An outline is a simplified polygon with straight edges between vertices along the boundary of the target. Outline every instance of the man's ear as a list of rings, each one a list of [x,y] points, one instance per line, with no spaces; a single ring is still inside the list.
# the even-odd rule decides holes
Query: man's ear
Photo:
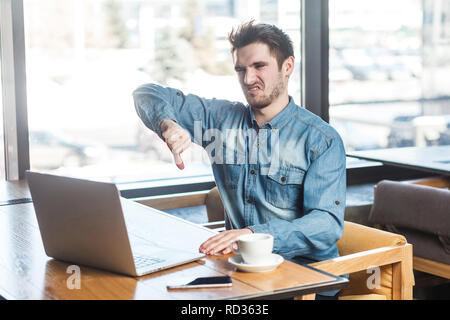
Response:
[[[292,56],[291,56],[287,58],[283,63],[282,69],[285,75],[285,76],[289,77],[292,73],[294,69],[295,63],[294,57]]]

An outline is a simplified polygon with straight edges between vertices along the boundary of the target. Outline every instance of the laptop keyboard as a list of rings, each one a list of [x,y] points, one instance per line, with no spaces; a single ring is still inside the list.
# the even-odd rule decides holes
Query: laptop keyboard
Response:
[[[134,261],[136,269],[143,268],[159,263],[163,262],[164,260],[152,257],[142,256],[134,256]]]

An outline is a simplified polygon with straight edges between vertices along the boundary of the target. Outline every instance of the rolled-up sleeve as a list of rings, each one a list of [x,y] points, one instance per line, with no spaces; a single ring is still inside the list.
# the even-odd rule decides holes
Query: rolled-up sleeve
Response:
[[[139,87],[133,92],[134,104],[138,115],[146,126],[157,134],[161,139],[162,137],[160,129],[160,125],[163,120],[168,118],[176,120],[174,103],[175,105],[174,96],[175,93],[169,88],[164,88],[154,84],[146,84]]]
[[[165,119],[172,119],[176,121],[186,130],[190,133],[192,139],[194,138],[196,122],[201,125],[202,133],[209,128],[214,128],[218,119],[220,119],[225,111],[223,107],[230,103],[229,101],[216,99],[207,99],[191,94],[186,95],[181,91],[173,88],[160,86],[156,84],[145,84],[140,86],[133,92],[133,96],[135,108],[138,115],[146,126],[157,134],[163,140],[160,128],[161,122]]]

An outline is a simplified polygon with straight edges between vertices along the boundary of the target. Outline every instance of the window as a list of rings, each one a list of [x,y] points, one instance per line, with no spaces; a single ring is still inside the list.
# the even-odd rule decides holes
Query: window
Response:
[[[3,115],[3,90],[2,79],[3,75],[2,64],[2,44],[0,40],[0,180],[5,180],[6,173],[5,162],[4,144]],[[1,29],[0,31],[0,38],[1,36]],[[1,13],[0,11],[0,16],[2,16]],[[1,7],[0,10],[1,12]]]
[[[426,146],[450,144],[450,88],[447,84],[450,74],[450,1],[399,0],[395,1],[382,0],[375,2],[352,0],[330,0],[330,27],[329,78],[330,122],[341,134],[348,151],[370,149],[415,146]]]
[[[87,0],[83,1],[61,0],[24,0],[29,125],[30,139],[30,159],[32,169],[44,170],[111,181],[118,183],[200,176],[211,177],[211,168],[205,152],[197,145],[182,154],[186,166],[183,171],[178,170],[167,147],[156,135],[143,126],[134,109],[131,92],[141,84],[155,82],[203,96],[245,101],[235,74],[226,37],[232,27],[252,18],[262,22],[275,23],[290,35],[295,45],[296,69],[290,83],[290,93],[300,104],[300,1],[293,2],[284,0],[272,1],[189,0],[167,1],[135,0]]]
[[[5,180],[5,164],[4,145],[3,124],[3,95],[2,78],[2,74],[0,71],[0,180]],[[2,65],[1,58],[1,42],[0,45],[0,70]]]

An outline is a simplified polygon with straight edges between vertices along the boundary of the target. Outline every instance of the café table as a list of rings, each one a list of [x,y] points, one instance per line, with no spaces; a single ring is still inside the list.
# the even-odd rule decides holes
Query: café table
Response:
[[[74,300],[106,300],[111,299],[168,300],[269,299],[287,299],[342,288],[348,285],[348,280],[322,271],[306,265],[300,265],[286,260],[273,271],[260,273],[244,272],[239,271],[228,262],[229,255],[208,256],[200,260],[140,277],[131,277],[83,265],[79,266],[79,286],[75,285],[73,263],[56,260],[46,255],[39,230],[37,221],[26,183],[22,181],[4,182],[0,186],[0,268],[0,296],[5,299],[20,300]],[[170,283],[184,283],[197,277],[218,276],[229,275],[232,279],[233,287],[180,290],[169,290],[166,286]],[[134,224],[129,231],[145,227],[145,223],[152,215],[157,214],[155,209],[136,204],[139,208],[132,220]],[[193,230],[196,234],[211,235],[216,231],[177,218],[178,223],[185,223],[188,234],[180,234],[180,239],[189,243]],[[161,213],[162,218],[165,214],[169,220],[168,214]]]
[[[450,145],[446,145],[442,146],[394,148],[357,151],[352,151],[347,153],[347,156],[366,160],[377,161],[387,165],[395,166],[443,175],[450,175]]]

